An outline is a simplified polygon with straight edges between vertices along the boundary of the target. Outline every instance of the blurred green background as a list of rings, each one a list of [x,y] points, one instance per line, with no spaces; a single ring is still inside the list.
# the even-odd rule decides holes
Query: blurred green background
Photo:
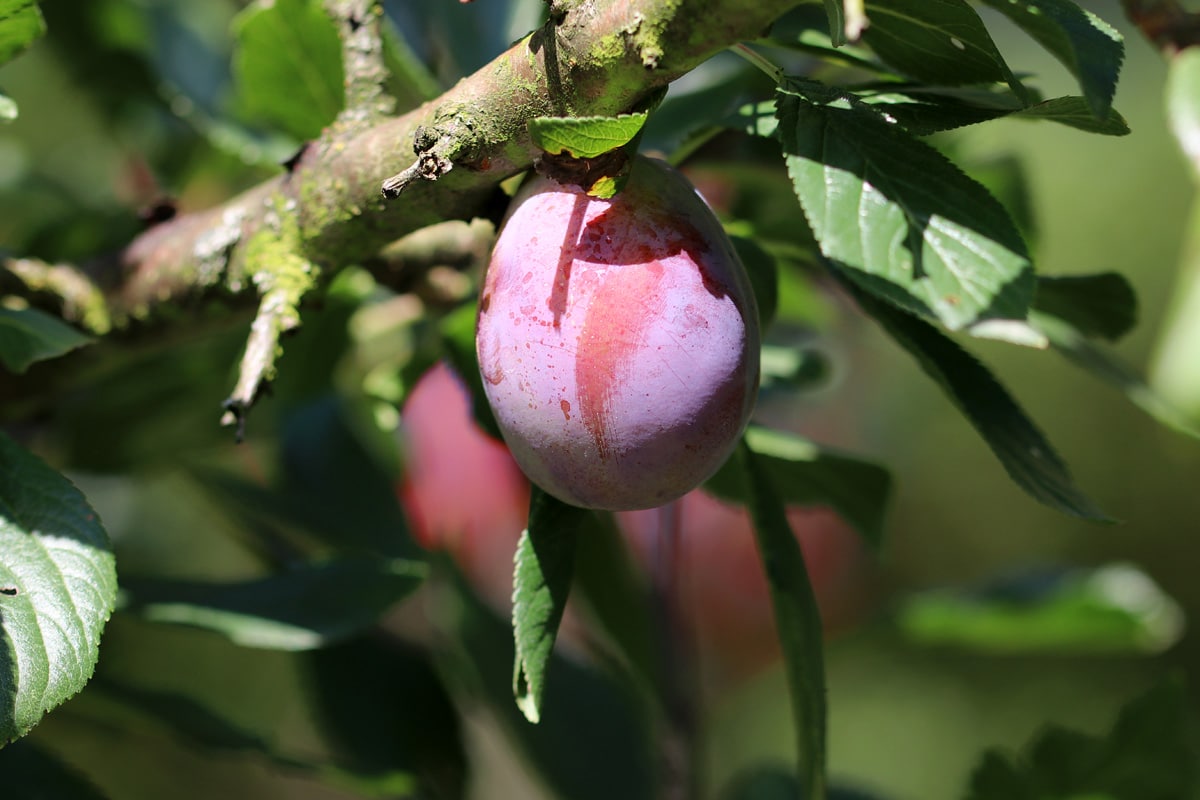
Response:
[[[1035,504],[1011,484],[987,448],[915,364],[869,324],[849,318],[824,346],[839,357],[836,383],[808,401],[826,404],[813,438],[880,460],[894,470],[896,489],[882,564],[879,614],[830,643],[831,769],[834,777],[903,800],[957,797],[985,747],[1020,748],[1048,721],[1095,733],[1108,729],[1121,705],[1164,675],[1178,670],[1191,679],[1193,707],[1200,708],[1200,637],[1190,634],[1159,656],[999,656],[917,644],[902,637],[889,616],[905,596],[925,589],[972,583],[1009,570],[1052,564],[1136,563],[1181,604],[1189,620],[1199,617],[1200,443],[1171,432],[1053,353],[972,342],[1071,464],[1080,486],[1122,523],[1103,527],[1071,520]],[[231,101],[228,27],[239,3],[96,0],[84,5],[46,2],[49,37],[0,72],[0,86],[20,104],[21,118],[0,130],[0,246],[12,253],[74,260],[117,247],[138,229],[130,210],[169,192],[187,209],[208,206],[272,173],[291,145]],[[176,352],[142,350],[127,368],[104,378],[129,388],[121,393],[77,392],[56,411],[65,430],[90,432],[67,445],[49,433],[44,437],[96,506],[117,544],[122,572],[184,567],[190,577],[254,574],[254,561],[238,543],[241,524],[172,461],[180,452],[249,471],[273,469],[270,439],[289,404],[311,395],[310,387],[284,387],[275,408],[256,413],[250,448],[235,450],[213,414],[231,382],[242,330],[207,339],[199,329],[185,370],[162,371]],[[1124,139],[1090,136],[1065,127],[1001,120],[942,138],[968,170],[1002,156],[1016,156],[1029,180],[1037,269],[1046,275],[1118,270],[1132,281],[1141,301],[1141,324],[1116,350],[1132,367],[1145,370],[1170,302],[1193,191],[1184,162],[1167,129],[1162,99],[1164,61],[1126,24],[1117,1],[1082,3],[1126,33],[1127,57],[1115,104],[1134,132]],[[104,638],[101,674],[197,696],[249,730],[262,730],[282,751],[317,748],[316,722],[297,698],[304,694],[302,656],[241,650],[204,633],[158,628],[118,617]],[[35,737],[123,797],[342,797],[347,795],[242,753],[204,753],[148,724],[99,737],[118,705],[87,693],[38,727]],[[460,5],[446,1],[436,11],[389,3],[392,17],[444,85],[473,69],[535,23],[538,3]],[[781,674],[772,670],[717,698],[708,732],[709,776],[714,786],[763,759],[786,762],[794,751]],[[529,797],[536,791],[495,735],[495,720],[474,712],[465,727],[469,746],[484,766],[475,779],[477,797]],[[1074,92],[1062,67],[996,14],[983,14],[1004,55],[1049,96]],[[297,346],[333,363],[338,315],[335,303]],[[132,746],[154,753],[153,761],[133,765],[112,755]]]

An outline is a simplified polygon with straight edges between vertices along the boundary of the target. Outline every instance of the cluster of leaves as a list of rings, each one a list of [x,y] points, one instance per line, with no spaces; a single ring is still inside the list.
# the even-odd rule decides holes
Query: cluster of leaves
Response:
[[[277,384],[279,414],[277,475],[265,482],[231,477],[228,463],[190,476],[227,509],[241,549],[251,554],[257,574],[212,582],[124,572],[118,596],[111,548],[91,509],[69,483],[5,437],[0,449],[0,741],[19,738],[90,679],[108,616],[202,628],[244,647],[299,653],[324,738],[322,756],[297,756],[186,697],[130,684],[104,671],[82,699],[85,719],[116,703],[133,710],[130,728],[143,733],[160,725],[198,749],[252,754],[284,768],[366,794],[462,794],[467,769],[457,705],[487,706],[553,792],[570,797],[652,797],[656,778],[647,721],[662,711],[629,686],[661,686],[672,679],[643,652],[650,633],[621,609],[621,596],[640,596],[606,519],[536,494],[516,563],[514,636],[459,580],[412,544],[391,488],[397,469],[366,412],[400,402],[412,378],[443,357],[476,382],[470,304],[393,331],[390,355],[354,369],[359,380],[348,400],[330,401],[333,367],[379,349],[352,340],[347,320],[389,295],[349,269],[327,290],[326,307],[288,347],[290,360],[307,371]],[[1108,136],[1128,132],[1111,104],[1124,49],[1114,29],[1068,0],[986,0],[1057,58],[1079,83],[1080,96],[1044,99],[1009,67],[975,9],[964,0],[879,0],[861,5],[870,23],[859,43],[845,42],[848,2],[803,3],[741,54],[769,75],[768,100],[753,73],[710,87],[732,105],[668,97],[656,114],[563,127],[539,120],[532,130],[545,147],[592,158],[640,134],[684,160],[731,136],[772,158],[795,196],[779,232],[765,214],[749,213],[740,243],[768,321],[797,316],[779,287],[831,277],[932,377],[979,432],[1018,486],[1038,501],[1074,517],[1108,519],[1075,485],[1062,459],[1006,390],[954,337],[962,335],[1061,351],[1168,424],[1186,427],[1147,387],[1094,344],[1122,337],[1135,322],[1133,292],[1119,275],[1038,277],[1019,222],[995,196],[926,140],[932,134],[1005,117],[1049,121]],[[785,518],[785,505],[829,505],[877,547],[891,481],[886,469],[795,436],[754,426],[731,462],[705,488],[749,508],[768,576],[796,719],[799,774],[765,772],[729,788],[729,798],[833,796],[825,777],[825,694],[820,622],[801,552]],[[341,109],[342,68],[336,30],[315,1],[283,0],[249,7],[237,21],[234,66],[241,112],[298,141],[316,135]],[[1062,732],[1033,747],[1027,765],[990,754],[973,779],[970,797],[1135,796],[1137,784],[1104,778],[1143,758],[1145,743],[1127,732],[1155,714],[1168,753],[1181,752],[1178,696],[1141,701],[1104,743]],[[1041,620],[1056,643],[1064,603],[1085,618],[1088,646],[1141,650],[1156,621],[1069,589],[1041,596],[985,646]],[[86,343],[62,323],[26,308],[0,310],[0,360],[15,373]],[[569,590],[580,592],[624,656],[612,674],[564,659],[553,647]],[[424,585],[446,593],[437,624],[449,645],[417,648],[389,628],[393,607]],[[436,95],[440,81],[400,36],[386,36],[393,95],[404,108]],[[56,769],[64,796],[100,796],[51,753],[30,740],[8,747],[1,765],[20,763],[31,781]],[[0,0],[0,63],[26,47],[42,30],[35,2]],[[909,608],[906,625],[930,639],[982,626],[954,619],[965,604],[935,598]],[[244,149],[253,136],[240,126],[205,126],[217,145]],[[597,773],[579,761],[598,751],[625,768]],[[1059,762],[1081,766],[1051,785],[1042,773]],[[794,365],[767,375],[783,383],[796,378]],[[0,118],[17,112],[0,94]],[[300,64],[283,57],[299,50],[311,55]],[[486,402],[474,403],[487,428]],[[1155,648],[1176,634],[1158,633]]]

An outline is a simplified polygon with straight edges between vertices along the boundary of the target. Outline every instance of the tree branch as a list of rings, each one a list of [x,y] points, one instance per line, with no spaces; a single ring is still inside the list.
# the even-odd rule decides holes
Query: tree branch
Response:
[[[468,219],[480,213],[498,182],[529,167],[536,155],[525,126],[531,118],[548,115],[612,115],[626,111],[652,91],[678,78],[717,52],[742,39],[756,37],[798,0],[578,0],[559,4],[560,14],[445,94],[411,112],[360,131],[345,131],[334,125],[300,154],[289,170],[214,209],[169,220],[142,234],[121,255],[114,290],[106,292],[114,322],[149,316],[155,307],[198,292],[244,292],[254,288],[254,273],[264,266],[247,262],[247,245],[281,207],[295,216],[299,231],[299,255],[322,269],[325,276],[344,265],[362,262],[405,234],[446,219]],[[418,162],[418,157],[443,160],[435,179],[412,182],[393,200],[383,198],[383,181]]]

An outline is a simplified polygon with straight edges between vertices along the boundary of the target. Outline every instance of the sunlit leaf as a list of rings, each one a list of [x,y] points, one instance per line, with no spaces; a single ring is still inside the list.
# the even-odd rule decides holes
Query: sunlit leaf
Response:
[[[1004,208],[980,185],[966,176],[940,153],[888,121],[878,111],[840,92],[808,81],[792,80],[778,97],[779,134],[797,197],[826,257],[842,265],[860,286],[912,311],[935,318],[951,329],[959,329],[985,318],[1024,319],[1033,295],[1033,273],[1024,243]]]
[[[553,154],[566,154],[576,158],[594,158],[628,144],[640,131],[649,117],[646,113],[622,114],[617,117],[590,117],[582,118],[560,117],[543,117],[529,120],[528,127],[533,143],[545,152]]]
[[[317,0],[274,0],[268,3],[260,0],[243,10],[235,22],[236,47],[233,64],[240,104],[247,113],[300,139],[314,138],[334,119],[344,104],[341,46],[335,25]]]
[[[99,638],[114,606],[117,589],[115,567],[106,532],[81,493],[68,481],[0,432],[0,746],[27,733],[49,711],[80,691],[92,676],[98,654]]]
[[[36,0],[0,0],[0,66],[11,60],[22,52],[34,41],[45,33],[45,24]]]

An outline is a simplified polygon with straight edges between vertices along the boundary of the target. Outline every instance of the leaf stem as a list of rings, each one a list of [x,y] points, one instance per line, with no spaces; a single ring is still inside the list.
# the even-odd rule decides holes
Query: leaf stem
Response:
[[[777,84],[781,83],[783,76],[783,70],[768,59],[747,45],[739,42],[729,49],[743,58],[763,72]]]

